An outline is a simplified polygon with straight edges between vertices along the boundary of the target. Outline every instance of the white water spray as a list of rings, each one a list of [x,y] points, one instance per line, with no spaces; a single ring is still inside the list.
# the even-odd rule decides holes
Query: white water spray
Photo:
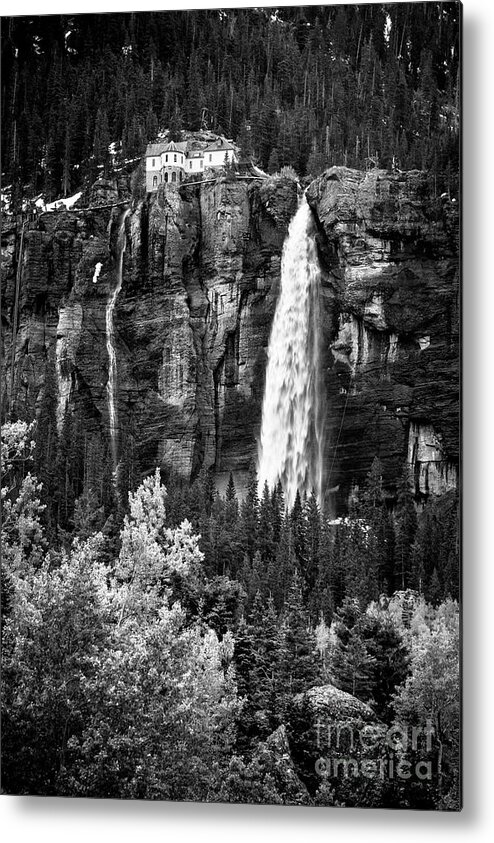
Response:
[[[270,336],[258,460],[258,471],[260,490],[266,481],[271,490],[281,480],[287,505],[292,508],[297,492],[310,494],[313,490],[322,506],[324,427],[324,395],[320,359],[320,272],[315,241],[312,231],[313,223],[310,208],[304,198],[291,223],[283,249],[281,268],[281,288]]]
[[[113,293],[108,300],[106,308],[106,344],[109,361],[107,388],[110,434],[114,471],[116,470],[118,457],[117,428],[117,411],[115,401],[115,392],[117,381],[117,363],[114,338],[113,314],[117,298],[122,285],[123,273],[123,259],[126,246],[126,236],[125,221],[131,209],[126,209],[122,215],[117,240],[117,268],[116,272],[117,282]]]

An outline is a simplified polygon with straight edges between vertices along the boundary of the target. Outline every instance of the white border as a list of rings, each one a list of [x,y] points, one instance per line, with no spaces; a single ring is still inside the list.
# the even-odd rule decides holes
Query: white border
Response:
[[[494,407],[491,398],[494,382],[491,339],[494,335],[493,206],[494,135],[492,126],[494,35],[494,4],[485,0],[464,0],[464,86],[463,109],[464,139],[464,177],[463,386],[464,418],[463,458],[464,476],[464,728],[464,810],[460,815],[416,812],[288,808],[119,802],[1,796],[0,801],[0,823],[3,839],[21,841],[29,839],[40,843],[113,841],[138,843],[164,837],[172,841],[251,841],[294,841],[343,837],[368,843],[399,837],[401,843],[432,837],[437,843],[469,837],[471,841],[486,841],[490,820],[494,822],[491,765],[494,749],[489,719],[493,704],[492,618],[494,613],[494,559],[490,553],[494,522],[491,491],[494,477],[493,450]],[[292,3],[207,2],[173,3],[114,1],[84,3],[22,0],[3,0],[1,15],[115,11],[272,5],[297,5]]]

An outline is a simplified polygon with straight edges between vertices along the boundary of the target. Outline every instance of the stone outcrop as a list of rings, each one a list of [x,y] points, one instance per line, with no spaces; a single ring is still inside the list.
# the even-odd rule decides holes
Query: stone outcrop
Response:
[[[279,289],[281,254],[290,219],[297,208],[297,183],[277,176],[264,181],[222,177],[208,183],[160,188],[156,194],[131,193],[128,175],[100,181],[77,203],[85,209],[44,214],[25,224],[21,250],[21,230],[9,229],[2,235],[3,410],[28,419],[50,407],[61,433],[67,412],[99,454],[108,449],[107,357],[104,308],[116,284],[117,235],[125,206],[132,209],[126,220],[127,247],[123,259],[123,284],[113,313],[117,356],[119,454],[141,475],[159,464],[192,479],[203,468],[213,468],[221,490],[232,470],[240,491],[251,460],[256,457],[269,335]],[[311,183],[306,194],[318,225],[317,239],[322,271],[324,358],[328,434],[325,449],[325,484],[336,509],[342,510],[353,486],[361,484],[376,454],[383,462],[386,488],[391,496],[407,459],[414,472],[417,498],[446,491],[456,485],[458,457],[458,207],[445,197],[435,198],[425,175],[333,168]],[[12,337],[14,372],[11,379]]]
[[[306,692],[295,697],[295,704],[300,705],[307,704],[314,717],[315,722],[320,721],[326,724],[347,723],[375,723],[377,718],[371,708],[363,702],[352,695],[330,684],[313,687]]]
[[[352,799],[351,804],[359,804],[360,792],[355,795],[347,792],[346,783],[350,775],[357,792],[369,783],[361,771],[361,765],[372,763],[375,769],[379,769],[379,763],[386,755],[386,727],[380,722],[370,707],[355,697],[327,683],[313,688],[294,697],[288,730],[290,750],[298,775],[307,786],[312,796],[325,781],[330,786],[340,804],[346,804],[348,798]],[[379,790],[382,782],[377,781]]]

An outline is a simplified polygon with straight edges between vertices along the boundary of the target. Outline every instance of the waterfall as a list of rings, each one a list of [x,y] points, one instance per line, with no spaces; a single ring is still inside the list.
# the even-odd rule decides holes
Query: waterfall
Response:
[[[118,456],[117,429],[117,411],[115,401],[115,391],[117,383],[117,363],[114,338],[113,314],[117,298],[122,285],[123,271],[123,259],[126,246],[126,236],[125,221],[131,209],[126,209],[122,215],[117,240],[117,267],[116,274],[117,280],[115,288],[106,305],[106,342],[109,364],[107,387],[110,435],[114,470],[116,471]]]
[[[258,458],[258,470],[260,490],[267,481],[270,490],[281,480],[287,506],[292,507],[298,490],[301,495],[314,491],[320,504],[322,503],[324,427],[324,389],[322,380],[320,356],[320,272],[313,230],[312,212],[304,198],[291,222],[283,250],[281,268],[281,288],[273,323],[269,344]]]

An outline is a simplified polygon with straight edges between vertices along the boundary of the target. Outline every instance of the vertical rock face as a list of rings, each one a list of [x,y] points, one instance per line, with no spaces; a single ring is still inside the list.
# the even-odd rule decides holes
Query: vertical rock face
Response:
[[[203,468],[213,467],[221,489],[233,470],[238,489],[257,452],[269,336],[279,290],[281,252],[290,221],[297,208],[297,183],[277,177],[262,181],[220,179],[206,184],[163,187],[150,198],[132,198],[126,177],[117,181],[100,181],[81,200],[85,211],[47,213],[25,225],[22,247],[20,229],[2,232],[3,410],[24,418],[51,411],[60,435],[67,417],[76,421],[90,448],[109,460],[108,375],[105,310],[116,281],[119,226],[126,201],[132,210],[126,218],[122,284],[113,315],[117,370],[116,392],[120,458],[139,474],[162,464],[191,479]],[[437,198],[423,173],[369,173],[333,167],[309,186],[307,196],[315,218],[320,262],[323,269],[322,308],[323,367],[327,414],[323,480],[327,498],[341,511],[353,486],[361,484],[376,455],[383,462],[385,486],[391,496],[407,460],[414,476],[417,498],[448,491],[457,483],[458,447],[458,211],[446,197]]]
[[[56,333],[56,371],[58,392],[57,401],[57,430],[61,434],[70,397],[78,347],[82,328],[83,310],[80,302],[76,301],[59,307],[59,315]]]
[[[416,496],[433,494],[437,495],[457,487],[458,483],[458,469],[456,464],[450,461],[444,451],[441,437],[431,425],[425,425],[411,421],[409,430],[407,461],[412,470],[413,474]]]
[[[129,268],[130,282],[122,291],[120,306],[120,334],[128,371],[121,393],[121,400],[132,407],[133,421],[149,435],[137,445],[143,465],[166,464],[185,477],[194,477],[202,467],[214,467],[219,483],[233,470],[241,479],[256,451],[256,437],[260,423],[266,348],[279,280],[280,254],[287,226],[297,204],[296,183],[283,184],[272,194],[255,183],[222,180],[197,186],[182,186],[178,192],[163,186],[148,204],[141,205],[132,217],[132,259]],[[127,382],[132,394],[124,395]]]
[[[232,469],[240,482],[256,452],[263,391],[266,348],[279,285],[281,251],[287,228],[297,206],[297,187],[295,181],[276,179],[264,182],[224,179],[198,186],[164,187],[155,195],[132,205],[126,224],[127,247],[123,257],[123,280],[113,314],[114,336],[118,365],[116,390],[120,459],[132,458],[135,470],[143,472],[160,463],[191,479],[203,467],[214,467],[220,485]],[[88,439],[108,454],[109,426],[106,390],[108,374],[105,315],[106,304],[115,286],[117,267],[117,237],[122,208],[111,205],[130,198],[127,183],[99,182],[84,200],[85,211],[45,214],[27,226],[21,255],[18,232],[5,233],[3,245],[4,278],[2,307],[4,356],[3,387],[4,412],[11,401],[10,361],[14,336],[13,414],[30,418],[51,406],[60,434],[68,412]],[[19,316],[14,329],[15,277],[20,277]]]
[[[389,173],[375,170],[368,173],[333,167],[310,185],[307,195],[319,226],[319,251],[326,274],[324,285],[328,419],[331,435],[326,461],[328,487],[337,489],[337,496],[342,503],[352,485],[362,483],[375,455],[383,462],[386,486],[391,495],[405,460],[414,474],[417,497],[443,493],[456,485],[459,450],[458,438],[459,356],[458,278],[458,208],[445,197],[434,197],[434,189],[421,172]]]

